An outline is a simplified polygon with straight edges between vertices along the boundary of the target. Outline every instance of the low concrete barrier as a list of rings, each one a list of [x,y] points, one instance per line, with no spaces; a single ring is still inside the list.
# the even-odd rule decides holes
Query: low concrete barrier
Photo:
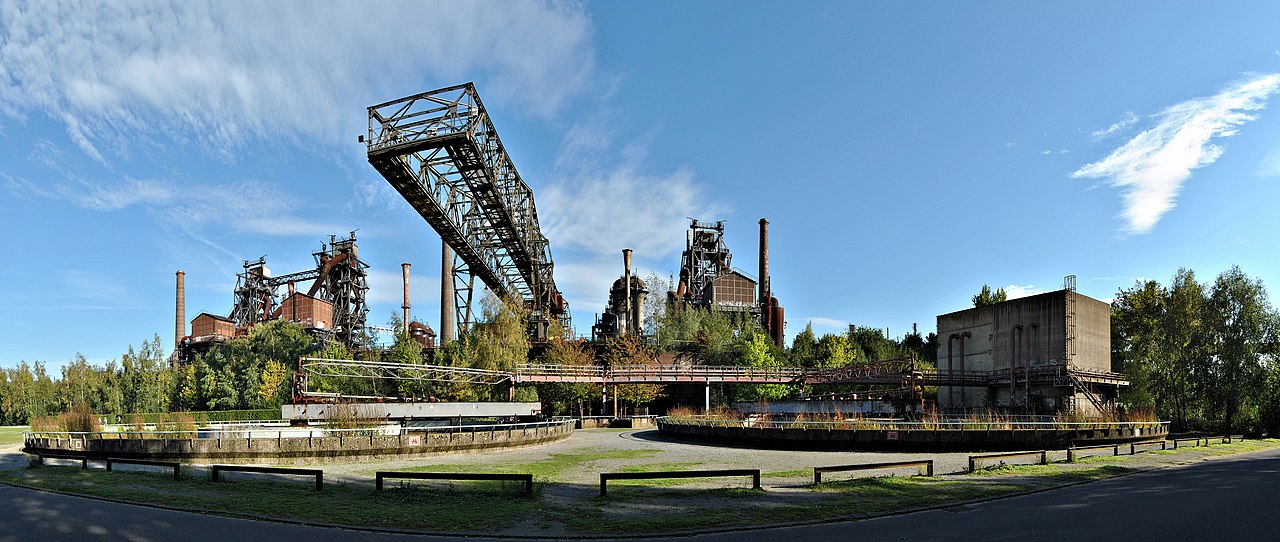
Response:
[[[607,480],[661,479],[686,478],[721,477],[751,476],[753,480],[753,489],[761,489],[759,469],[727,469],[721,470],[673,471],[604,473],[600,473],[600,496],[607,496]]]
[[[934,460],[921,460],[919,461],[893,462],[835,466],[821,467],[814,467],[814,485],[822,483],[821,475],[824,473],[846,471],[899,468],[908,467],[926,467],[926,472],[925,476],[934,476]]]
[[[208,438],[201,438],[189,431],[184,438],[122,438],[118,433],[32,433],[25,440],[24,452],[35,455],[64,454],[87,454],[92,457],[178,461],[188,463],[207,463],[222,462],[279,464],[292,462],[309,463],[320,461],[348,461],[352,459],[380,459],[440,453],[535,445],[562,440],[572,435],[574,420],[552,422],[477,426],[430,430],[408,429],[398,435],[383,435],[377,430],[314,430],[314,436],[286,437],[284,431],[275,432],[275,438],[262,438],[258,431],[247,437],[219,437],[217,432],[209,432]]]
[[[1136,453],[1139,446],[1154,446],[1158,444],[1161,450],[1167,450],[1167,445],[1165,440],[1161,440],[1159,441],[1140,442],[1130,443],[1130,455],[1134,455]]]
[[[176,481],[180,479],[180,463],[168,461],[160,461],[133,459],[112,458],[109,457],[105,459],[106,471],[112,471],[113,463],[124,464],[130,464],[150,466],[156,466],[170,468],[173,470],[173,477]]]
[[[1103,449],[1111,448],[1113,452],[1113,456],[1118,456],[1119,448],[1119,444],[1114,445],[1101,445],[1093,446],[1073,447],[1067,449],[1067,462],[1074,462],[1079,455],[1080,451]]]
[[[312,476],[315,478],[316,491],[320,491],[323,487],[323,471],[318,469],[305,469],[272,467],[229,465],[213,465],[211,468],[211,480],[214,482],[219,482],[221,472],[246,472],[255,473]]]
[[[1047,451],[1041,450],[1042,451],[1006,453],[996,454],[974,455],[969,456],[968,460],[969,472],[975,472],[978,462],[990,459],[997,459],[1030,456],[1039,456],[1038,464],[1047,465]]]
[[[376,471],[375,476],[375,490],[382,491],[385,479],[451,480],[486,481],[524,481],[524,493],[531,498],[533,494],[533,474],[481,473],[444,473],[422,472],[382,471]]]

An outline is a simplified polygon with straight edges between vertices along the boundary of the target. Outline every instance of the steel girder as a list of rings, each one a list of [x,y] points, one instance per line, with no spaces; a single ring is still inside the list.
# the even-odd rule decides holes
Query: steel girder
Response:
[[[572,329],[567,305],[555,284],[549,242],[541,232],[531,188],[521,178],[507,154],[472,82],[382,103],[368,108],[367,156],[370,163],[404,197],[454,251],[457,282],[473,285],[472,278],[477,277],[498,296],[519,296],[537,318],[559,318],[566,334]],[[467,330],[472,316],[470,288],[458,290],[457,323],[459,334]]]
[[[409,364],[311,358],[300,359],[301,371],[306,376],[402,380],[490,384],[497,384],[510,380],[511,375],[506,372],[471,368],[416,364]]]

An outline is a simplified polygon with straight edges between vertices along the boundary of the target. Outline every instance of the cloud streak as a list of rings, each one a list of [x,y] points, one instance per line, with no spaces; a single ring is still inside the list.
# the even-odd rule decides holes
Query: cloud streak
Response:
[[[1157,125],[1140,133],[1099,161],[1084,165],[1071,174],[1072,178],[1100,179],[1106,184],[1121,190],[1123,205],[1120,215],[1127,223],[1124,230],[1128,235],[1150,232],[1165,214],[1174,208],[1183,185],[1191,176],[1193,171],[1214,163],[1225,150],[1214,141],[1235,135],[1239,127],[1255,118],[1250,112],[1265,108],[1266,100],[1280,89],[1280,72],[1252,76],[1231,85],[1215,95],[1186,101],[1167,108],[1156,115]]]
[[[368,104],[426,89],[422,85],[454,83],[472,79],[481,82],[486,97],[534,118],[551,118],[588,86],[594,73],[593,24],[583,8],[576,3],[366,2],[355,3],[290,1],[243,3],[188,1],[72,4],[0,0],[0,114],[18,119],[39,114],[63,123],[70,139],[90,158],[110,168],[109,160],[146,140],[155,145],[194,146],[232,163],[239,149],[263,141],[331,147],[349,142],[364,129],[363,109]]]

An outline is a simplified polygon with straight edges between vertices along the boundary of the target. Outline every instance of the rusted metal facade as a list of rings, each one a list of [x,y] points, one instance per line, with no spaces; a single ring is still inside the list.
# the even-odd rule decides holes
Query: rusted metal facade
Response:
[[[215,336],[230,337],[234,337],[236,327],[234,321],[228,318],[207,313],[202,313],[192,320],[191,328],[193,337]]]
[[[671,305],[677,310],[682,307],[690,306],[731,313],[746,314],[756,320],[779,348],[784,347],[784,334],[785,324],[782,307],[772,292],[768,268],[768,219],[760,219],[759,277],[753,278],[731,267],[732,255],[723,240],[724,226],[722,220],[711,224],[692,219],[686,239],[686,248],[682,255],[680,275],[675,291],[668,294]]]
[[[288,285],[292,296],[295,284],[310,281],[311,285],[304,295],[329,304],[331,316],[323,322],[328,327],[314,326],[313,330],[325,330],[324,334],[352,349],[363,347],[366,340],[365,332],[368,308],[366,302],[368,265],[359,259],[355,232],[347,238],[332,237],[313,256],[317,266],[313,269],[273,277],[266,266],[265,258],[244,262],[244,271],[237,276],[233,307],[230,317],[240,329],[246,330],[256,324],[283,317],[284,307],[279,304],[277,290],[282,286]]]
[[[471,322],[475,277],[500,297],[513,296],[521,299],[529,310],[535,336],[545,332],[549,319],[558,319],[567,335],[572,329],[568,307],[554,280],[550,243],[541,232],[533,194],[512,163],[472,82],[386,102],[368,108],[367,156],[370,163],[434,229],[455,254],[453,267],[442,281],[453,281],[456,331],[465,333]]]

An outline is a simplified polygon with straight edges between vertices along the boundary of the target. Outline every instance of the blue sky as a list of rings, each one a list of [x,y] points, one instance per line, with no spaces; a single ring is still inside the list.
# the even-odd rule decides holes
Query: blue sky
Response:
[[[172,348],[174,270],[187,271],[187,311],[227,314],[240,261],[264,256],[277,274],[306,269],[320,243],[358,228],[361,255],[372,265],[371,321],[384,324],[399,305],[399,263],[412,262],[414,314],[438,327],[439,238],[366,162],[362,144],[367,106],[422,91],[474,80],[516,165],[531,188],[579,331],[585,333],[621,268],[620,249],[634,247],[641,274],[675,272],[689,217],[725,221],[735,265],[754,275],[758,218],[770,218],[773,288],[787,311],[788,337],[811,321],[820,333],[854,323],[906,333],[914,322],[931,332],[936,315],[964,308],[984,282],[1019,294],[1060,288],[1063,275],[1076,274],[1080,292],[1105,300],[1142,277],[1166,281],[1182,265],[1206,279],[1236,263],[1269,286],[1277,284],[1280,120],[1272,109],[1280,92],[1280,4],[1183,2],[963,3],[838,2],[464,3],[123,2],[72,7],[0,0],[0,211],[7,236],[0,296],[0,366],[37,360],[60,366],[78,353],[105,362],[156,333]]]

